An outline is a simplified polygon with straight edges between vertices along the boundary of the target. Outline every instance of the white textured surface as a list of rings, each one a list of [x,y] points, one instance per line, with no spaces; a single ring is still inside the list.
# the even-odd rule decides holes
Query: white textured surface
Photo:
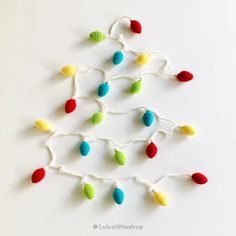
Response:
[[[1,0],[0,5],[0,55],[1,73],[0,86],[1,94],[0,105],[1,109],[0,188],[0,236],[33,236],[120,235],[134,235],[197,236],[201,235],[210,236],[235,235],[234,219],[235,199],[235,127],[236,114],[235,107],[235,74],[233,74],[233,55],[235,55],[235,21],[236,1],[210,0],[181,0],[177,1],[163,0],[131,1],[123,0],[118,1],[104,0],[95,1],[87,0],[37,0],[5,1]],[[124,92],[128,85],[127,80],[114,83],[109,95],[104,100],[109,107],[123,110],[144,104],[154,107],[159,113],[180,123],[188,122],[196,126],[199,132],[198,137],[185,140],[175,137],[163,139],[160,135],[157,140],[160,150],[158,158],[154,160],[147,160],[139,154],[138,145],[132,146],[126,150],[128,161],[126,168],[114,168],[107,156],[108,146],[104,143],[97,143],[92,146],[92,154],[89,158],[81,160],[75,154],[76,139],[59,140],[55,144],[58,155],[58,162],[63,163],[69,168],[79,172],[93,171],[99,174],[116,177],[137,173],[150,180],[167,173],[201,171],[209,176],[209,185],[194,188],[178,180],[164,182],[160,189],[169,196],[170,206],[166,208],[155,207],[146,198],[146,189],[139,185],[129,182],[122,185],[126,195],[125,203],[121,206],[116,206],[110,201],[111,188],[109,184],[93,181],[97,194],[94,201],[89,202],[82,199],[77,180],[49,172],[46,179],[40,184],[32,186],[29,182],[29,176],[33,170],[45,164],[48,160],[47,151],[40,146],[47,135],[34,131],[30,124],[37,118],[51,120],[55,127],[62,127],[67,131],[88,129],[85,121],[96,108],[94,104],[82,102],[73,115],[65,116],[61,111],[61,107],[70,95],[71,89],[71,79],[64,79],[57,75],[58,70],[65,64],[70,63],[111,67],[107,61],[119,46],[106,41],[98,45],[92,45],[85,40],[89,32],[98,29],[104,32],[113,21],[124,14],[139,19],[143,26],[143,34],[129,39],[129,44],[140,49],[149,49],[162,51],[170,58],[172,67],[175,71],[186,69],[194,72],[196,79],[180,87],[157,78],[147,78],[144,82],[145,87],[142,94],[132,97],[125,96]],[[110,117],[99,127],[88,130],[92,134],[110,136],[118,140],[124,141],[132,137],[142,137],[149,133],[134,122],[136,113],[126,116]],[[92,73],[82,77],[79,81],[82,95],[93,93],[101,81],[100,74]],[[142,225],[144,230],[101,230],[92,228],[93,224],[109,224]],[[132,71],[124,64],[111,71],[115,74],[121,71]]]

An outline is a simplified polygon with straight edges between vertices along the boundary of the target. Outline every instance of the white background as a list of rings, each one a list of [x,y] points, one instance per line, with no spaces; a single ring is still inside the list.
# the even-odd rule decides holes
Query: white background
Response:
[[[126,1],[102,0],[98,1],[84,0],[20,0],[1,0],[0,9],[0,63],[1,67],[0,90],[1,121],[0,172],[0,236],[36,236],[116,235],[134,235],[195,236],[202,235],[209,236],[236,235],[236,231],[233,225],[235,214],[235,140],[236,122],[235,99],[235,75],[233,71],[233,56],[235,52],[235,24],[236,0],[182,0],[176,1],[166,0]],[[176,72],[185,69],[194,73],[195,79],[185,85],[166,81],[155,77],[149,77],[145,79],[142,93],[131,97],[125,94],[130,82],[123,80],[112,84],[110,94],[103,101],[113,110],[123,110],[142,105],[150,106],[160,114],[181,124],[190,123],[198,129],[198,135],[193,138],[184,139],[178,135],[167,138],[160,135],[156,138],[159,148],[159,156],[149,161],[141,152],[143,145],[131,145],[126,151],[128,162],[124,168],[116,168],[110,157],[111,147],[101,142],[92,145],[92,154],[87,158],[82,159],[76,151],[76,146],[79,140],[70,138],[55,141],[54,145],[58,158],[58,163],[63,164],[69,169],[82,173],[91,172],[116,178],[137,174],[150,181],[169,173],[191,173],[197,171],[205,173],[209,179],[209,183],[204,186],[190,185],[182,180],[170,179],[158,187],[169,196],[169,207],[158,207],[148,199],[147,189],[143,186],[131,181],[122,184],[127,198],[122,206],[115,205],[111,199],[112,185],[90,179],[96,190],[96,198],[91,202],[82,197],[78,180],[49,171],[44,181],[34,186],[30,182],[31,173],[48,162],[48,153],[43,147],[43,141],[49,136],[33,129],[33,121],[38,118],[49,120],[55,128],[61,128],[67,131],[85,131],[96,136],[109,136],[123,143],[131,138],[143,138],[149,134],[153,128],[146,129],[139,125],[137,120],[140,114],[132,113],[123,116],[109,117],[98,127],[92,129],[86,121],[97,108],[93,103],[80,101],[76,112],[69,115],[63,114],[63,104],[71,95],[73,81],[61,77],[58,73],[62,66],[70,63],[80,65],[102,66],[114,74],[128,72],[132,74],[139,74],[139,69],[132,64],[134,57],[128,56],[123,64],[114,68],[110,62],[111,56],[120,46],[109,41],[94,45],[86,40],[89,33],[97,29],[105,32],[113,21],[125,14],[142,22],[143,31],[141,35],[133,36],[121,25],[130,46],[143,50],[155,50],[163,52],[170,58],[172,69]],[[79,77],[80,95],[92,95],[102,80],[100,73],[90,73]],[[110,225],[115,224],[142,225],[143,230],[105,230],[93,229],[93,224]]]

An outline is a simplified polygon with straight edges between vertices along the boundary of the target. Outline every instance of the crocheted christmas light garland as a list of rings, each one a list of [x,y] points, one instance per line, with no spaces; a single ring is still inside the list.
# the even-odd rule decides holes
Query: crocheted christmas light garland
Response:
[[[68,66],[63,67],[61,71],[61,74],[67,77],[72,77],[74,81],[74,85],[73,94],[71,98],[66,101],[65,106],[65,111],[66,113],[70,113],[74,111],[76,109],[77,101],[80,97],[78,95],[78,73],[84,73],[92,71],[99,71],[103,73],[104,77],[104,81],[100,84],[98,88],[97,93],[99,97],[103,97],[108,94],[108,93],[110,89],[110,82],[115,81],[113,80],[124,79],[135,80],[135,81],[131,83],[130,90],[130,94],[135,94],[139,93],[142,89],[142,81],[145,75],[155,75],[162,74],[166,76],[170,76],[173,77],[173,75],[169,75],[161,71],[151,72],[145,72],[145,71],[139,76],[122,75],[114,76],[109,75],[109,73],[105,70],[101,68],[92,67],[88,68],[82,67],[77,67],[70,65],[66,65]],[[183,72],[180,72],[176,77]],[[97,99],[93,99],[94,101]],[[188,73],[190,72],[185,72]]]
[[[166,135],[171,136],[174,130],[178,130],[180,132],[184,135],[189,136],[194,135],[195,130],[189,126],[180,126],[176,125],[173,121],[167,121],[171,122],[172,126],[169,132],[161,129],[157,127],[148,139],[138,139],[130,140],[125,143],[119,143],[114,140],[110,138],[104,137],[95,137],[90,135],[77,132],[70,133],[66,133],[62,131],[58,130],[53,130],[53,128],[49,122],[42,120],[36,120],[35,125],[38,130],[45,132],[51,132],[52,134],[49,139],[48,144],[54,137],[73,136],[79,136],[81,140],[78,145],[81,156],[88,156],[89,152],[90,152],[91,148],[90,144],[96,141],[106,141],[112,144],[114,149],[114,160],[120,165],[125,165],[126,161],[126,155],[120,149],[125,148],[130,145],[136,143],[142,143],[146,144],[145,150],[147,157],[151,159],[156,156],[158,150],[157,145],[154,140],[155,135],[159,132],[161,132]],[[166,121],[167,119],[161,118]],[[145,115],[147,113],[144,113],[144,117]]]
[[[97,175],[93,173],[89,173],[84,175],[82,174],[75,173],[66,169],[62,166],[53,164],[51,162],[46,166],[38,169],[34,171],[31,177],[32,183],[37,183],[43,180],[45,176],[48,169],[53,169],[58,171],[58,173],[64,174],[73,177],[79,178],[80,180],[81,188],[84,195],[86,199],[92,200],[95,195],[95,190],[92,184],[88,182],[88,178],[91,178],[99,180],[113,183],[114,189],[112,195],[113,201],[119,205],[123,203],[125,196],[124,191],[121,187],[121,182],[127,181],[132,179],[138,183],[140,183],[147,187],[149,191],[153,198],[154,202],[162,206],[167,206],[168,202],[167,195],[157,190],[157,184],[168,178],[173,177],[178,178],[182,177],[192,181],[196,184],[201,185],[207,183],[208,179],[204,174],[198,172],[191,174],[174,174],[166,175],[156,181],[152,183],[142,179],[142,178],[137,175],[131,176],[126,177],[118,179],[113,179],[108,177],[104,177]]]
[[[104,77],[104,81],[99,85],[97,94],[100,97],[107,95],[110,89],[110,83],[115,80],[124,79],[135,80],[130,86],[130,94],[135,94],[139,93],[142,89],[142,82],[145,76],[150,75],[160,76],[170,78],[175,78],[181,82],[187,82],[193,79],[193,74],[189,72],[184,70],[176,74],[172,73],[169,64],[169,60],[164,55],[159,52],[141,52],[130,47],[125,43],[122,33],[118,36],[114,35],[115,28],[120,22],[125,21],[130,22],[130,28],[132,32],[137,33],[141,33],[141,25],[137,20],[133,20],[129,17],[125,16],[114,22],[111,27],[110,31],[106,34],[99,31],[95,31],[90,33],[89,37],[91,41],[96,42],[102,41],[107,38],[112,39],[121,44],[122,48],[120,51],[115,52],[112,58],[112,64],[116,65],[120,64],[124,59],[124,52],[129,52],[138,56],[135,61],[137,65],[144,65],[148,63],[150,59],[151,55],[159,55],[166,61],[161,70],[155,71],[143,71],[140,75],[136,76],[125,75],[111,76],[107,71],[102,68],[91,67],[87,68],[79,66],[79,67],[72,65],[65,65],[61,70],[61,74],[67,77],[73,77],[75,81],[74,97],[78,88],[77,81],[77,77],[78,73],[83,73],[93,71],[98,71],[102,72]],[[65,111],[68,113],[72,112],[76,106],[76,100],[72,98],[67,101],[65,105],[66,107]],[[164,71],[168,68],[168,72]]]
[[[137,65],[142,66],[147,65],[150,60],[152,55],[159,55],[165,62],[164,66],[162,68],[163,72],[166,68],[172,75],[171,70],[169,64],[170,64],[168,59],[166,56],[159,52],[145,52],[137,50],[134,49],[127,45],[125,41],[124,40],[123,34],[117,35],[114,34],[116,28],[119,23],[124,22],[128,22],[130,25],[130,29],[133,33],[138,34],[142,33],[142,28],[140,23],[136,20],[132,20],[129,16],[124,16],[119,19],[112,24],[108,33],[104,33],[100,31],[95,31],[90,33],[89,38],[91,41],[97,43],[102,41],[106,39],[110,39],[115,41],[121,45],[121,50],[114,53],[112,57],[112,62],[115,66],[116,65],[120,64],[124,59],[124,53],[131,53],[137,56],[135,62]],[[193,79],[193,75],[189,72],[184,70],[177,75],[176,76],[177,79],[182,82],[187,82]]]
[[[52,134],[45,143],[48,150],[50,154],[50,160],[48,164],[43,167],[39,168],[32,173],[31,179],[32,183],[37,183],[44,179],[47,170],[52,169],[56,170],[60,173],[70,176],[79,178],[81,182],[81,190],[86,198],[90,200],[94,198],[95,194],[95,190],[92,184],[86,180],[90,177],[99,180],[110,182],[114,184],[114,188],[112,196],[114,202],[120,205],[123,203],[125,194],[121,187],[121,181],[127,181],[131,179],[148,187],[148,190],[152,196],[154,202],[162,206],[167,206],[168,204],[167,196],[163,193],[157,190],[157,186],[156,185],[165,179],[171,177],[185,177],[186,179],[190,179],[197,184],[204,184],[208,181],[206,176],[202,174],[197,172],[192,174],[173,174],[167,175],[158,180],[153,183],[144,180],[137,175],[127,177],[119,179],[114,179],[106,177],[102,177],[97,175],[93,173],[85,174],[81,174],[75,173],[64,168],[64,166],[55,164],[56,162],[56,156],[54,150],[52,146],[52,140],[57,137],[70,136],[79,136],[81,141],[78,145],[81,156],[87,156],[90,151],[90,143],[97,141],[105,141],[113,144],[114,148],[114,154],[113,158],[116,163],[122,166],[126,164],[126,157],[124,153],[119,149],[126,147],[132,143],[143,142],[147,143],[146,150],[146,154],[148,158],[152,158],[156,155],[157,151],[157,147],[152,140],[153,136],[159,131],[164,133],[168,135],[172,135],[173,129],[169,133],[163,130],[156,130],[151,136],[148,140],[131,140],[126,143],[118,143],[112,139],[104,137],[100,137],[96,138],[90,135],[78,133],[65,133],[59,130],[54,130],[53,132],[53,127],[47,121],[43,120],[36,120],[35,125],[38,130],[45,132],[51,132]],[[183,134],[188,135],[193,135],[182,131],[182,129],[177,126],[173,127],[178,128]]]
[[[66,77],[70,77],[74,79],[75,80],[74,85],[74,94],[78,89],[78,84],[77,82],[78,74],[83,73],[87,73],[93,71],[97,71],[102,72],[104,78],[103,82],[99,85],[97,93],[99,97],[103,97],[108,94],[108,93],[110,89],[110,83],[116,80],[123,79],[127,79],[132,81],[131,85],[130,86],[130,94],[136,94],[142,91],[142,83],[145,77],[146,76],[150,75],[161,76],[165,78],[175,78],[179,81],[182,82],[186,82],[192,79],[193,75],[189,72],[185,71],[182,71],[176,75],[172,74],[169,74],[161,70],[155,71],[144,71],[139,75],[134,76],[123,74],[124,75],[111,76],[107,71],[102,68],[94,67],[84,68],[86,67],[78,67],[71,65],[65,65],[61,70],[61,74]]]
[[[92,200],[95,195],[95,190],[93,186],[87,179],[92,178],[103,181],[110,182],[114,184],[114,188],[112,196],[114,202],[120,205],[123,203],[125,194],[121,187],[121,182],[130,180],[131,179],[146,186],[153,197],[154,202],[160,204],[158,205],[167,206],[168,204],[167,196],[161,192],[157,190],[157,184],[166,179],[170,177],[183,177],[187,179],[191,179],[195,183],[199,185],[205,184],[208,180],[206,176],[202,174],[197,172],[192,174],[173,174],[167,175],[157,180],[152,183],[144,180],[137,175],[116,179],[105,177],[100,176],[93,173],[83,174],[78,174],[66,169],[64,166],[55,164],[56,162],[56,156],[52,147],[51,142],[53,138],[61,136],[77,135],[82,136],[82,135],[77,133],[67,134],[63,133],[57,129],[49,138],[46,143],[46,147],[48,148],[50,155],[50,160],[48,164],[43,167],[36,169],[33,173],[31,177],[32,183],[38,183],[44,179],[46,173],[49,169],[53,169],[58,171],[58,173],[64,174],[73,177],[79,178],[80,180],[82,192],[87,199]],[[121,152],[116,150],[114,158],[118,159],[120,163],[118,164],[122,164],[122,157],[125,155]],[[110,141],[115,143],[113,140],[105,138],[97,138],[100,140],[106,141]],[[83,155],[83,152],[80,154]],[[87,150],[87,148],[84,149]]]
[[[141,33],[142,29],[141,25],[138,21],[134,20],[133,20],[129,17],[126,16],[119,19],[113,23],[108,33],[104,33],[100,31],[94,31],[89,34],[89,39],[93,42],[97,43],[102,41],[106,39],[110,39],[115,41],[121,45],[121,50],[114,53],[112,58],[112,62],[115,66],[119,64],[123,61],[125,56],[124,53],[131,53],[137,56],[136,60],[135,61],[137,65],[142,66],[148,63],[152,55],[158,55],[162,57],[166,62],[165,67],[168,67],[169,62],[168,60],[162,53],[158,52],[144,52],[133,49],[126,44],[125,42],[122,34],[118,35],[115,35],[115,30],[117,26],[120,22],[125,21],[130,23],[130,30],[134,33],[138,34]]]
[[[90,200],[94,198],[95,194],[95,190],[93,186],[87,179],[92,178],[99,180],[110,182],[114,184],[114,189],[112,195],[113,201],[119,205],[123,203],[125,196],[124,191],[121,187],[121,182],[131,179],[146,186],[152,195],[154,202],[165,207],[168,203],[167,196],[163,193],[157,190],[156,185],[162,181],[170,177],[183,177],[187,179],[191,179],[195,184],[205,184],[208,180],[206,176],[198,172],[191,174],[173,174],[167,175],[157,180],[152,183],[144,180],[140,177],[136,175],[118,179],[114,179],[97,175],[93,173],[81,174],[75,173],[64,168],[64,166],[55,164],[56,160],[56,156],[52,147],[51,142],[55,137],[70,136],[80,136],[80,142],[77,147],[82,157],[89,156],[91,148],[91,143],[98,141],[105,141],[113,144],[114,150],[113,158],[116,163],[122,166],[126,164],[126,156],[122,149],[133,143],[144,142],[146,145],[145,151],[148,158],[150,159],[155,157],[158,151],[154,138],[158,131],[170,136],[176,130],[187,136],[191,136],[196,134],[196,130],[192,126],[186,125],[181,126],[170,120],[162,117],[153,110],[144,106],[135,108],[128,111],[119,112],[108,109],[104,103],[96,98],[81,96],[78,95],[78,84],[77,77],[79,73],[86,73],[92,71],[99,71],[103,73],[104,81],[98,86],[97,95],[100,97],[107,95],[110,89],[110,82],[120,79],[125,78],[133,81],[130,86],[130,94],[138,94],[142,89],[142,81],[146,75],[152,75],[161,76],[165,78],[175,78],[181,82],[187,82],[193,79],[193,75],[187,71],[182,71],[177,74],[172,73],[169,66],[169,60],[162,54],[158,52],[143,52],[135,50],[128,46],[125,42],[122,33],[118,36],[114,34],[116,26],[123,21],[128,21],[130,24],[130,29],[133,33],[140,34],[142,31],[141,23],[128,17],[123,17],[112,24],[108,34],[98,31],[91,32],[89,36],[90,40],[97,43],[109,38],[115,41],[121,45],[121,50],[114,53],[112,57],[112,64],[117,65],[124,61],[125,57],[125,53],[131,53],[137,56],[135,62],[138,65],[142,66],[148,63],[152,55],[159,55],[166,62],[160,71],[144,71],[138,76],[122,75],[112,76],[104,69],[96,67],[90,67],[86,68],[81,66],[67,65],[61,69],[61,74],[67,77],[72,77],[74,80],[74,88],[73,95],[65,104],[65,113],[72,113],[76,108],[78,99],[85,99],[97,103],[99,106],[100,110],[92,115],[90,120],[92,124],[96,125],[102,122],[106,114],[115,115],[126,114],[135,111],[141,112],[142,118],[142,123],[147,127],[152,126],[155,121],[161,121],[168,122],[171,126],[170,131],[162,130],[157,126],[157,127],[148,139],[143,139],[131,140],[126,143],[119,143],[110,138],[102,137],[94,137],[90,135],[78,133],[65,133],[59,130],[54,130],[52,126],[45,120],[36,120],[35,125],[38,130],[45,132],[51,132],[52,134],[46,142],[46,146],[50,154],[50,160],[48,164],[34,171],[31,177],[32,183],[37,183],[44,179],[46,172],[50,169],[56,170],[60,173],[80,179],[81,183],[82,191],[85,197]],[[168,72],[165,71],[167,68]]]
[[[171,124],[172,126],[171,130],[169,134],[165,131],[161,131],[164,133],[171,135],[174,129],[176,128],[184,134],[190,136],[195,135],[196,133],[196,129],[189,125],[178,125],[173,121],[169,119],[160,116],[154,109],[150,109],[144,106],[131,109],[127,111],[112,111],[105,105],[106,104],[98,99],[84,96],[80,96],[78,97],[74,97],[73,99],[75,102],[75,98],[77,100],[83,99],[88,100],[95,102],[99,105],[100,111],[96,112],[91,116],[90,120],[93,125],[97,125],[101,123],[103,121],[106,114],[114,115],[118,115],[127,114],[135,111],[139,112],[142,117],[142,122],[144,126],[149,127],[153,124],[155,120],[159,121],[163,121]],[[72,110],[71,105],[70,107],[67,100],[67,102],[65,106],[65,111]],[[155,132],[153,135],[157,134]]]

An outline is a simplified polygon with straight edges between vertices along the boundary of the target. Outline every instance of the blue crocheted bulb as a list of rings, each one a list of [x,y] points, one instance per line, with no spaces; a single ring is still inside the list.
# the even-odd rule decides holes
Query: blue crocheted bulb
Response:
[[[115,65],[116,65],[120,64],[123,60],[124,58],[124,53],[123,55],[122,51],[119,51],[115,52],[112,59],[112,63]]]
[[[144,125],[148,127],[151,126],[154,120],[154,116],[152,111],[148,110],[144,113],[143,117],[143,121]]]
[[[79,149],[79,150],[82,156],[87,156],[89,154],[90,150],[90,146],[88,142],[84,141],[80,144]]]
[[[109,86],[108,82],[105,82],[101,84],[98,88],[98,96],[101,97],[105,96],[109,91]]]
[[[123,203],[124,199],[124,194],[123,190],[122,190],[119,188],[115,188],[113,192],[113,198],[116,203],[120,205]]]

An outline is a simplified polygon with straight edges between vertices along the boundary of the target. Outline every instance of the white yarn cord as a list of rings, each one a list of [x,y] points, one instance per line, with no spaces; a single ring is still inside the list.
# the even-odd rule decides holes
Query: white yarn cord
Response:
[[[72,98],[78,98],[79,85],[78,84],[78,73],[87,73],[93,71],[98,71],[102,73],[104,78],[104,82],[111,82],[117,80],[123,79],[127,79],[132,81],[143,80],[145,76],[152,75],[157,75],[155,76],[162,75],[166,76],[161,78],[174,78],[174,75],[170,74],[160,71],[144,71],[139,75],[135,75],[131,76],[131,75],[124,74],[113,76],[110,75],[105,69],[97,67],[90,67],[86,68],[86,67],[77,66],[77,70],[73,77],[74,82],[73,83],[73,93]]]
[[[130,109],[131,110],[123,111],[115,111],[111,110],[100,100],[96,98],[84,96],[77,96],[78,91],[78,87],[73,90],[75,91],[74,94],[73,98],[79,100],[79,99],[88,100],[94,102],[95,102],[99,105],[100,109],[101,112],[104,113],[112,115],[120,115],[127,114],[131,112],[138,111],[143,111],[148,110],[148,108],[144,106],[139,107]],[[163,121],[171,124],[171,130],[168,132],[164,130],[160,129],[157,129],[152,135],[149,140],[150,140],[158,133],[156,132],[161,132],[169,136],[171,136],[175,128],[179,127],[178,126],[175,122],[169,119],[162,117],[156,113],[152,108],[151,110],[154,114],[156,116],[157,120],[161,120]],[[77,76],[74,76],[75,80],[77,80],[76,77]],[[75,86],[77,86],[76,83],[75,81]]]
[[[113,183],[116,188],[120,185],[120,182],[131,180],[133,180],[144,185],[144,186],[148,187],[151,192],[155,189],[156,189],[156,186],[165,180],[171,177],[177,178],[182,177],[190,178],[192,176],[189,174],[172,174],[166,175],[156,180],[152,183],[148,181],[144,180],[144,179],[137,175],[130,176],[117,179],[112,178],[108,177],[104,177],[94,173],[81,174],[71,171],[67,169],[62,165],[58,165],[54,162],[56,162],[56,156],[52,146],[52,140],[56,137],[69,136],[76,135],[78,136],[90,138],[91,136],[85,134],[75,133],[64,133],[59,130],[55,130],[57,131],[52,132],[52,134],[45,143],[46,146],[49,151],[50,156],[50,160],[48,164],[43,168],[47,169],[50,168],[55,170],[62,174],[69,175],[67,176],[75,177],[80,179],[82,185],[85,183],[88,178],[91,178],[99,180]],[[111,141],[115,146],[116,142],[114,140],[106,138],[96,138],[96,140]],[[122,145],[126,145],[128,144],[124,144]]]
[[[138,111],[143,111],[148,110],[148,108],[144,106],[139,107],[130,109],[131,110],[123,111],[114,111],[109,109],[102,101],[98,99],[93,97],[83,96],[78,96],[78,83],[77,74],[76,72],[73,78],[74,80],[74,86],[73,99],[75,99],[79,100],[79,99],[91,101],[97,103],[100,109],[100,112],[112,115],[120,115],[127,114],[131,112]],[[148,141],[149,142],[153,139],[155,135],[159,132],[166,134],[167,136],[171,136],[173,133],[174,129],[178,127],[178,125],[173,121],[169,119],[162,117],[158,114],[152,109],[151,110],[157,119],[157,120],[161,120],[163,121],[171,124],[171,130],[168,132],[162,129],[158,129],[154,131],[154,132],[150,137]],[[100,68],[91,68],[89,69],[85,69],[82,71],[86,72],[92,70],[98,70],[105,74],[106,78],[108,76],[104,70]],[[116,77],[113,78],[116,79]]]
[[[93,71],[98,71],[102,73],[103,73],[105,83],[106,82],[108,82],[121,79],[137,80],[141,80],[143,79],[145,75],[157,75],[160,73],[165,75],[166,76],[171,76],[162,72],[159,71],[155,72],[150,72],[146,71],[142,72],[140,76],[136,76],[124,75],[126,74],[116,76],[112,76],[105,70],[101,68],[95,67],[88,67],[90,68],[82,67],[77,67],[77,72],[74,74],[73,79],[73,93],[72,98],[75,99],[83,99],[92,100],[100,104],[101,105],[101,109],[105,108],[105,105],[95,98],[84,97],[82,96],[78,96],[79,92],[78,79],[78,73],[85,73]],[[106,111],[109,113],[114,114],[114,112],[110,111]]]
[[[57,165],[55,164],[56,158],[56,156],[51,145],[51,142],[52,138],[58,136],[54,133],[48,140],[46,144],[47,148],[48,148],[51,155],[51,159],[50,162],[43,168],[50,168],[55,170],[62,174],[69,175],[67,176],[75,177],[80,179],[82,185],[86,182],[88,178],[92,178],[97,180],[109,182],[113,183],[115,187],[119,187],[121,182],[131,180],[133,180],[137,182],[142,184],[148,188],[150,192],[154,191],[159,183],[162,182],[168,178],[173,177],[184,177],[189,178],[192,176],[189,174],[172,174],[166,175],[160,178],[152,183],[148,181],[144,180],[144,179],[137,175],[130,176],[117,179],[112,178],[108,177],[104,177],[94,173],[81,174],[68,170],[62,165]]]
[[[152,183],[143,179],[140,176],[136,175],[116,179],[108,177],[104,177],[93,173],[82,174],[78,173],[68,170],[62,165],[56,165],[56,155],[52,146],[52,142],[54,138],[60,137],[71,136],[79,136],[83,140],[89,140],[90,142],[101,141],[105,141],[110,143],[113,145],[114,149],[127,147],[128,145],[139,142],[146,142],[146,140],[140,139],[134,140],[130,140],[125,143],[118,143],[111,138],[103,137],[94,137],[87,134],[83,134],[78,132],[66,133],[60,130],[54,130],[49,138],[46,140],[45,145],[49,152],[50,158],[49,162],[44,168],[48,169],[49,168],[53,169],[59,172],[59,173],[67,175],[73,177],[79,178],[82,186],[86,182],[88,178],[91,178],[99,180],[113,183],[115,187],[119,187],[121,182],[131,180],[135,181],[138,183],[142,184],[148,188],[150,192],[155,191],[157,185],[167,179],[171,177],[180,177],[189,178],[192,176],[189,174],[172,174],[166,175],[156,180]],[[137,109],[144,109],[144,107],[141,107]]]
[[[123,21],[130,21],[131,20],[130,17],[126,16],[122,17],[114,22],[111,26],[109,31],[109,35],[112,36],[114,33],[115,29],[119,23],[121,23]]]
[[[106,82],[109,82],[122,79],[135,80],[139,79],[143,80],[145,76],[152,75],[157,76],[162,75],[161,79],[162,78],[164,79],[169,78],[175,78],[175,75],[171,73],[171,74],[165,72],[161,70],[153,71],[144,71],[142,72],[138,75],[134,75],[122,74],[114,76],[110,75],[109,72],[102,68],[96,67],[87,67],[89,68],[77,66],[77,71],[74,76],[74,79],[77,79],[78,73],[87,73],[93,71],[98,71],[102,73],[104,78],[105,83]],[[75,86],[78,87],[78,83],[79,82],[75,81]]]

